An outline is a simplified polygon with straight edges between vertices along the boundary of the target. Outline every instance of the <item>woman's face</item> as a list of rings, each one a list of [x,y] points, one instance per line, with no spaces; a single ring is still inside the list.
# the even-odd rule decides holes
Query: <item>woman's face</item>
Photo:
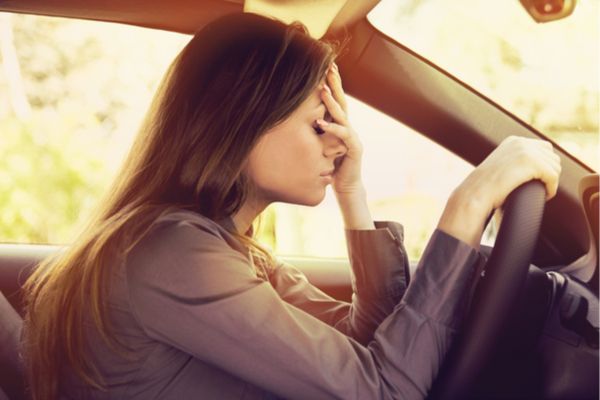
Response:
[[[265,133],[250,153],[247,171],[248,176],[255,186],[261,199],[269,203],[278,201],[282,202],[312,206],[319,204],[324,198],[326,185],[332,182],[331,177],[326,175],[333,172],[335,159],[345,154],[347,149],[341,140],[330,133],[317,134],[315,121],[320,118],[324,118],[327,110],[319,95],[325,82],[321,82],[309,97],[285,120]]]

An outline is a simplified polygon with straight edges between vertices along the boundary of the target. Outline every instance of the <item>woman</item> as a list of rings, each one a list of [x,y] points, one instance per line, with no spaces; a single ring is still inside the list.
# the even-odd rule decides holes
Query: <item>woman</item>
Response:
[[[460,321],[481,260],[477,249],[486,216],[518,185],[535,177],[545,181],[550,199],[556,194],[560,163],[547,142],[513,138],[504,142],[453,192],[410,285],[401,225],[391,222],[372,222],[360,174],[362,146],[347,120],[344,96],[332,46],[311,39],[298,25],[289,26],[254,14],[234,14],[212,22],[194,36],[171,66],[119,177],[87,231],[66,252],[40,266],[28,282],[28,310],[25,334],[29,377],[33,398],[187,398],[250,399],[271,397],[369,399],[425,397]],[[312,286],[296,268],[276,260],[252,239],[252,222],[268,204],[277,201],[313,206],[321,202],[331,182],[343,216],[353,274],[353,304],[336,301]]]

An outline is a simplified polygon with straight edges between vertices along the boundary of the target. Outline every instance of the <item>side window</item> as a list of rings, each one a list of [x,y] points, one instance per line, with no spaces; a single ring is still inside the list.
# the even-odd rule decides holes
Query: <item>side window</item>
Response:
[[[123,25],[89,21],[0,13],[0,243],[70,243],[79,225],[84,222],[113,177],[129,147],[158,82],[169,63],[188,40],[189,36]]]
[[[374,219],[396,221],[403,224],[405,233],[405,245],[410,259],[415,260],[419,258],[443,211],[447,198],[473,168],[473,166],[406,126],[354,98],[348,98],[349,117],[364,146],[363,177],[368,196],[368,204]],[[277,253],[285,255],[325,257],[346,257],[343,222],[333,193],[328,186],[328,193],[323,203],[314,208],[293,206],[278,203],[268,208],[262,224],[263,232],[262,239],[275,249]]]

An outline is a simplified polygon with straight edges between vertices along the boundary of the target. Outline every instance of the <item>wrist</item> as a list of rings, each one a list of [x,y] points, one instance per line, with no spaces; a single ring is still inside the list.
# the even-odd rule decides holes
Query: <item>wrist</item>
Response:
[[[359,184],[354,185],[350,188],[346,188],[343,190],[338,191],[333,188],[333,192],[338,200],[353,199],[351,200],[360,199],[366,199],[366,191],[362,183],[357,183]]]
[[[441,216],[438,224],[438,228],[448,234],[468,244],[472,247],[478,250],[485,223],[491,209],[486,202],[477,197],[461,191],[456,191],[451,195]]]
[[[368,208],[367,201],[366,190],[362,186],[355,190],[341,193],[335,192],[336,197],[344,222],[345,229],[354,230],[362,230],[375,229],[370,212]]]
[[[451,198],[461,203],[469,203],[474,208],[481,208],[488,214],[494,207],[495,200],[492,198],[493,188],[491,191],[489,185],[494,185],[493,181],[487,176],[477,169],[476,169],[455,189],[451,195]]]

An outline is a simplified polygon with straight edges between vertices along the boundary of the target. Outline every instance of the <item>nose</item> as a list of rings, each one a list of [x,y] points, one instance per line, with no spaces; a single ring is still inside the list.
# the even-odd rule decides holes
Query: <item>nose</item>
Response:
[[[336,158],[345,155],[348,150],[346,146],[343,141],[331,133],[326,132],[322,135],[323,145],[323,154],[328,158]]]

